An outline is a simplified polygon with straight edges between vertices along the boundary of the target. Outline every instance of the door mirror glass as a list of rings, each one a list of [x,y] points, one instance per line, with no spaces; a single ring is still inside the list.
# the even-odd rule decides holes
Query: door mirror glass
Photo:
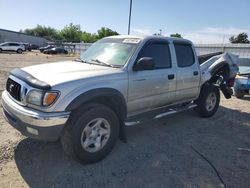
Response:
[[[135,71],[151,70],[153,70],[155,66],[155,64],[153,58],[149,57],[142,57],[144,58],[140,58],[135,65],[133,69]]]

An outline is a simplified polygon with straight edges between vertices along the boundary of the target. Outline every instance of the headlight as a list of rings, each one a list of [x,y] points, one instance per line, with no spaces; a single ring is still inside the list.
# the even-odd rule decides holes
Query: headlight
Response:
[[[42,91],[36,90],[32,90],[28,93],[27,98],[27,103],[36,105],[40,106],[41,104],[43,94]]]
[[[28,93],[27,98],[27,103],[36,105],[41,106],[41,105],[44,106],[48,106],[55,102],[59,95],[59,92],[55,91],[41,92],[43,91],[36,90],[32,90]]]

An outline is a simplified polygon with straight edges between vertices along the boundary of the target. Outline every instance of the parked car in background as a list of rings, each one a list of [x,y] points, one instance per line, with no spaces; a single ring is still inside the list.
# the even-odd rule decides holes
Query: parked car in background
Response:
[[[35,44],[31,44],[31,48],[32,50],[36,50],[39,49],[39,46]]]
[[[239,66],[239,72],[236,77],[234,88],[235,96],[240,99],[244,97],[244,95],[249,94],[250,88],[250,65],[246,66],[246,65],[242,66]]]
[[[30,43],[21,43],[24,45],[25,49],[25,51],[31,51],[32,50],[31,45]]]
[[[52,45],[48,45],[44,47],[41,47],[39,48],[40,52],[45,52],[43,51],[48,50],[55,47]]]
[[[21,52],[25,51],[25,46],[23,44],[16,42],[7,42],[0,44],[0,53],[3,51],[14,51],[18,53],[23,53]]]
[[[47,49],[49,50],[44,50],[44,53],[47,54],[68,54],[68,51],[63,47],[54,47],[56,48]]]

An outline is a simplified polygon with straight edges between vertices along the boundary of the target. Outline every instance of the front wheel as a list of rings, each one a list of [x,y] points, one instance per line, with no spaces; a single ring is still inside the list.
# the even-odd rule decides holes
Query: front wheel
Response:
[[[207,85],[202,88],[202,89],[199,97],[196,102],[197,106],[195,109],[196,112],[202,117],[210,117],[214,115],[217,111],[219,106],[220,98],[220,94],[219,90],[216,86],[212,85]]]
[[[119,131],[119,121],[117,116],[114,111],[105,105],[92,103],[87,105],[84,107],[73,112],[72,116],[66,126],[61,138],[61,142],[64,150],[68,155],[75,156],[81,161],[85,163],[92,163],[97,162],[101,160],[107,156],[114,146],[118,137]]]

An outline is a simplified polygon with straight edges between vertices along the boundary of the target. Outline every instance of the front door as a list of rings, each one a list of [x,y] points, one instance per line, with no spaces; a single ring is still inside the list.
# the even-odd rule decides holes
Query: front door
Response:
[[[176,81],[176,77],[175,72],[172,67],[172,63],[170,51],[168,42],[150,42],[145,45],[139,54],[137,58],[136,62],[140,59],[144,57],[152,57],[156,67],[152,70],[136,71],[131,71],[129,74],[129,81],[128,104],[128,110],[129,114],[138,113],[149,110],[153,108],[158,107],[169,104],[173,101],[175,97]]]

